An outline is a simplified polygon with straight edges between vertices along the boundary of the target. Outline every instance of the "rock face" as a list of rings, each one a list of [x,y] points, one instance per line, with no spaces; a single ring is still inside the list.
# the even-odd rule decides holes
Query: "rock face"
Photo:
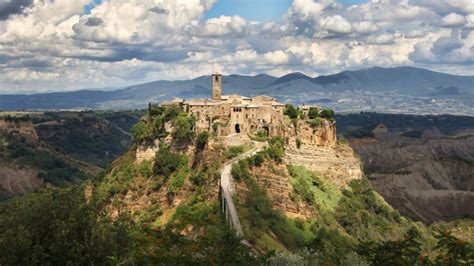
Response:
[[[39,186],[43,183],[42,179],[38,178],[38,171],[32,169],[24,168],[19,168],[11,163],[7,165],[0,165],[0,187],[11,193],[15,195],[26,193]]]
[[[159,150],[159,141],[155,141],[155,143],[143,144],[139,145],[136,149],[135,161],[138,165],[144,161],[152,161],[156,158],[156,154]]]
[[[269,199],[272,201],[274,208],[280,209],[287,217],[305,220],[314,218],[316,214],[314,209],[304,201],[295,199],[293,196],[293,188],[291,184],[290,177],[285,164],[275,165],[270,165],[266,164],[261,167],[255,168],[252,171],[252,176],[254,176],[258,186],[266,192]],[[240,198],[240,202],[244,202],[245,198],[244,197],[246,193],[242,193],[248,190],[244,182],[238,182],[236,185],[237,194]]]
[[[299,120],[296,124],[296,127],[293,125],[285,131],[285,135],[288,139],[288,147],[292,149],[297,149],[299,144],[300,148],[304,148],[311,149],[321,147],[335,147],[337,139],[336,134],[336,128],[335,123],[329,121],[321,118],[321,125],[313,126],[308,123],[308,121],[303,121]]]
[[[361,165],[359,159],[355,156],[351,147],[344,144],[339,144],[332,147],[332,143],[329,147],[302,147],[299,149],[290,145],[286,151],[285,161],[287,164],[302,165],[311,170],[318,176],[326,179],[337,186],[341,188],[345,187],[350,180],[362,178],[362,174]]]
[[[17,134],[22,136],[26,138],[27,140],[35,142],[38,140],[38,136],[31,120],[30,119],[26,119],[20,118],[21,119],[10,118],[12,119],[4,118],[0,118],[0,130],[4,130],[5,131],[9,134]]]
[[[365,171],[377,191],[383,195],[386,200],[403,214],[417,220],[428,222],[447,220],[474,216],[474,135],[457,138],[437,137],[429,134],[425,134],[419,138],[410,138],[392,134],[384,137],[370,141],[358,141],[351,144],[356,152],[362,157]]]

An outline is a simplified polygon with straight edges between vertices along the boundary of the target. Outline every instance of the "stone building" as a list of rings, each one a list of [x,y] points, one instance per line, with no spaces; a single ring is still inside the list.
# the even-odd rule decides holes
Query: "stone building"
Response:
[[[162,103],[163,106],[178,105],[182,105],[185,111],[196,118],[196,132],[207,131],[213,131],[222,136],[228,135],[234,133],[244,133],[255,134],[262,132],[269,136],[273,136],[282,135],[284,130],[284,104],[280,103],[275,99],[267,96],[258,96],[251,98],[235,94],[233,95],[222,95],[222,76],[219,74],[212,74],[212,99],[197,99],[189,101],[181,99],[174,99],[173,101]]]
[[[335,123],[327,120],[323,119],[320,125],[316,126],[311,125],[307,119],[301,119],[296,122],[290,120],[288,116],[284,115],[284,111],[285,105],[279,102],[274,98],[262,95],[253,97],[247,97],[235,94],[231,95],[222,95],[222,76],[216,73],[212,75],[212,99],[196,99],[188,101],[183,99],[175,98],[174,100],[162,103],[162,106],[180,105],[190,115],[195,116],[196,122],[194,130],[198,133],[204,131],[214,132],[219,136],[225,136],[236,133],[246,133],[252,135],[260,133],[271,137],[276,136],[284,137],[291,142],[299,142],[304,146],[333,146],[336,142],[336,138]],[[300,106],[300,111],[307,115],[311,106]]]

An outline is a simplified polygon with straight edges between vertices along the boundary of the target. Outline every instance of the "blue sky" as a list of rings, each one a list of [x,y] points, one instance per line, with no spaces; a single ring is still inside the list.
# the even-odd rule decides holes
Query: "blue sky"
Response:
[[[204,18],[206,19],[216,17],[223,15],[229,16],[238,15],[246,19],[251,20],[263,21],[270,20],[279,20],[288,10],[293,0],[218,0],[211,10],[205,14]],[[339,2],[346,4],[354,4],[366,2],[368,0],[339,0]]]
[[[52,90],[71,90],[83,88],[116,87],[163,79],[187,79],[219,71],[228,74],[266,74],[281,76],[291,72],[301,72],[311,76],[335,73],[343,70],[365,68],[372,66],[394,66],[407,65],[427,68],[443,72],[472,75],[474,59],[474,11],[471,0],[435,0],[416,0],[404,1],[334,0],[164,0],[50,0],[46,1],[17,0],[5,2],[0,8],[0,93],[13,93]],[[379,10],[390,10],[390,16]]]

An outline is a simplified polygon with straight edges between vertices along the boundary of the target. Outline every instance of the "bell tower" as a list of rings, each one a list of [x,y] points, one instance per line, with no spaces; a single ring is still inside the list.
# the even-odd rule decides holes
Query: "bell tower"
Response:
[[[217,73],[213,74],[212,75],[212,100],[219,101],[221,100],[222,90],[222,78],[221,74]]]

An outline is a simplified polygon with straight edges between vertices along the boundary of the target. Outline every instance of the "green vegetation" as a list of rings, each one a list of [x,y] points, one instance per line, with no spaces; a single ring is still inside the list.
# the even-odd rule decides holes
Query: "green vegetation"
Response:
[[[244,152],[244,146],[233,146],[226,150],[225,154],[225,158],[227,159],[231,159],[236,157],[242,153]]]
[[[169,146],[161,145],[159,151],[156,155],[154,169],[154,174],[160,177],[161,182],[164,183],[173,173],[182,168],[186,167],[188,162],[186,156],[180,153],[172,152]]]
[[[126,262],[130,256],[132,250],[131,233],[133,225],[125,216],[121,216],[114,220],[107,217],[101,210],[102,205],[94,199],[87,201],[81,188],[76,189],[54,190],[43,190],[0,204],[0,264],[5,265],[68,265],[72,264],[87,265],[112,265],[116,261]]]
[[[325,108],[327,109],[323,109],[320,114],[320,117],[330,120],[333,120],[335,113],[332,109]]]
[[[153,131],[152,130],[147,124],[145,121],[141,121],[136,124],[136,125],[132,127],[132,130],[133,138],[135,142],[139,142],[150,141],[154,139]]]
[[[315,107],[310,107],[308,114],[308,118],[310,119],[314,119],[318,117],[319,117],[320,113],[319,114],[319,109]]]
[[[370,128],[368,128],[364,127],[364,128],[353,129],[349,130],[344,133],[344,137],[348,139],[352,139],[369,138],[374,138],[375,136],[375,135]]]
[[[99,175],[90,185],[92,193],[84,193],[84,187],[61,189],[44,189],[28,195],[0,203],[0,265],[67,265],[71,264],[110,265],[361,265],[469,265],[474,263],[473,243],[462,241],[442,228],[435,228],[438,232],[433,234],[431,229],[403,218],[374,191],[366,180],[353,180],[347,189],[339,189],[326,180],[301,166],[293,165],[285,167],[283,163],[286,140],[282,138],[270,138],[266,149],[233,165],[231,174],[249,189],[235,198],[246,239],[252,244],[252,250],[242,244],[229,227],[222,213],[217,194],[221,163],[246,151],[247,146],[233,147],[227,150],[217,145],[205,150],[210,137],[207,132],[196,135],[195,143],[198,151],[194,156],[202,155],[204,159],[195,161],[191,169],[186,155],[162,144],[153,164],[147,161],[136,165],[133,151],[125,154],[110,166],[107,174]],[[256,184],[259,169],[290,179],[293,190],[290,197],[315,212],[314,219],[291,219],[275,208],[264,187]],[[156,137],[163,137],[164,123],[182,124],[175,138],[189,140],[194,137],[187,134],[193,118],[184,119],[179,107],[165,108],[153,107],[151,111],[153,122],[150,133]],[[19,155],[15,160],[40,160],[26,155],[31,148],[27,142],[17,139],[13,144]],[[68,167],[58,161],[48,159],[44,164],[52,169]],[[7,147],[0,146],[0,155],[13,151]],[[160,199],[167,196],[165,203]],[[173,198],[180,191],[179,198]],[[13,143],[9,140],[0,143]]]
[[[263,130],[260,131],[256,134],[258,135],[250,136],[249,134],[250,139],[254,141],[264,142],[267,141],[268,137],[267,132]]]
[[[192,130],[195,125],[195,118],[191,116],[188,116],[186,113],[182,112],[176,118],[173,122],[173,126],[174,126],[172,133],[172,135],[175,140],[182,141],[191,141],[194,136],[194,131]]]
[[[275,137],[273,138],[272,138],[268,141],[269,145],[266,149],[265,147],[264,153],[270,158],[276,162],[281,163],[283,160],[285,148],[284,149],[285,144],[285,140],[283,138],[279,137]]]
[[[196,149],[199,151],[203,151],[206,146],[208,142],[208,140],[210,136],[208,131],[204,131],[199,134],[198,135],[196,139]]]
[[[309,124],[314,128],[318,127],[322,125],[323,125],[324,121],[325,120],[319,117],[317,117],[313,119],[308,121]]]
[[[267,196],[264,188],[257,186],[256,180],[252,173],[253,168],[265,165],[271,170],[279,160],[273,160],[268,151],[276,147],[284,149],[284,140],[271,140],[270,148],[258,154],[263,161],[255,164],[255,156],[240,161],[233,166],[232,173],[235,179],[244,182],[249,190],[245,196],[245,202],[238,204],[239,212],[247,240],[255,246],[267,252],[278,251],[264,260],[268,263],[301,262],[306,265],[411,265],[416,264],[425,265],[452,265],[472,261],[474,253],[472,244],[461,241],[450,234],[436,236],[422,224],[414,223],[404,218],[389,206],[370,186],[366,180],[353,180],[348,189],[341,190],[308,170],[301,166],[287,166],[294,192],[292,198],[296,200],[300,199],[308,203],[318,215],[318,219],[303,221],[289,219],[279,211],[273,208],[273,204]]]
[[[298,113],[294,106],[290,104],[286,104],[285,107],[284,111],[284,115],[287,115],[290,119],[294,119],[298,118]]]
[[[2,157],[5,162],[11,161],[19,165],[26,167],[28,166],[39,171],[39,177],[45,181],[56,186],[63,186],[67,184],[74,183],[84,180],[91,177],[69,161],[64,159],[62,155],[56,153],[37,143],[27,141],[26,139],[20,136],[10,135],[4,135],[4,140],[9,144],[5,148],[0,146],[0,158]]]
[[[57,117],[60,122],[55,124],[41,124],[36,127],[40,139],[57,150],[63,153],[70,154],[78,159],[104,167],[112,160],[125,152],[131,145],[131,138],[128,133],[116,125],[108,122],[94,113],[88,113],[84,114],[80,113],[64,115],[60,113],[55,116],[47,114],[48,119],[52,117]]]
[[[289,173],[293,179],[292,184],[296,194],[302,197],[303,200],[316,207],[320,210],[334,211],[337,207],[341,198],[341,193],[339,189],[320,178],[316,177],[313,172],[308,170],[302,166],[297,166],[289,165],[288,168]]]

